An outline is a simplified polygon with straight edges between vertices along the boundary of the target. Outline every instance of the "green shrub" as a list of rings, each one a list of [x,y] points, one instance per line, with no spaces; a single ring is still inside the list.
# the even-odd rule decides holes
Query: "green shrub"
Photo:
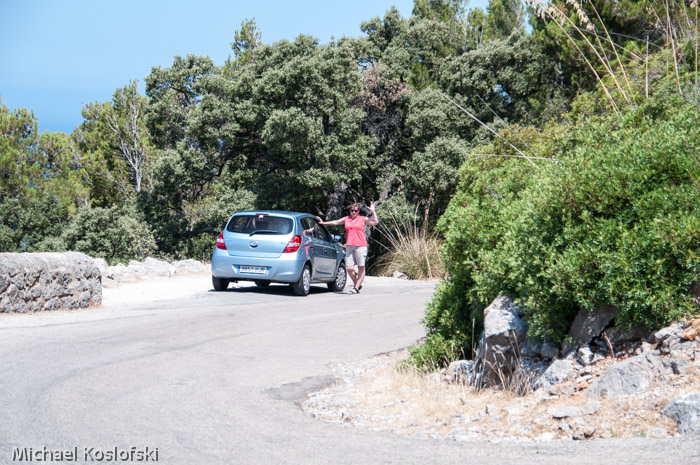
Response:
[[[452,361],[465,358],[464,354],[458,347],[454,341],[446,338],[439,334],[434,334],[422,344],[410,347],[409,350],[409,358],[405,360],[399,368],[406,368],[411,365],[420,371],[426,372],[435,371],[441,367],[447,365]]]
[[[617,322],[655,328],[683,316],[699,312],[687,291],[700,272],[700,191],[694,180],[700,179],[700,168],[691,155],[700,153],[698,109],[672,98],[652,100],[625,115],[622,119],[603,116],[571,128],[567,137],[559,138],[548,153],[556,156],[557,162],[539,161],[537,170],[520,160],[482,160],[464,164],[460,185],[439,225],[445,237],[444,253],[450,280],[439,287],[424,320],[429,331],[428,343],[443,346],[451,340],[467,353],[472,340],[466,332],[481,311],[499,294],[508,294],[524,307],[531,335],[559,340],[566,335],[577,310],[607,303],[619,308]]]
[[[132,205],[127,204],[123,207],[99,208],[81,208],[62,233],[61,238],[66,250],[79,251],[94,257],[104,258],[109,263],[127,262],[132,259],[141,260],[156,252],[156,245],[153,233],[140,212]]]

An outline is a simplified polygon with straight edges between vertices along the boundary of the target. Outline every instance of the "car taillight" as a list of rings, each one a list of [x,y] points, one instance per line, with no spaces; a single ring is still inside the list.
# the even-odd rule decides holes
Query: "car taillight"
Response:
[[[295,235],[288,243],[285,248],[283,252],[284,253],[293,253],[297,251],[301,245],[302,239],[303,238],[299,235]]]
[[[218,237],[216,241],[216,248],[224,250],[226,250],[226,246],[223,237],[223,231]]]

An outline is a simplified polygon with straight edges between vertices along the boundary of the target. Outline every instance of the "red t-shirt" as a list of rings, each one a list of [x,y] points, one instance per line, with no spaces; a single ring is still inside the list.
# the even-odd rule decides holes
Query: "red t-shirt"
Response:
[[[346,242],[346,246],[356,246],[367,247],[367,243],[364,232],[365,228],[365,221],[366,217],[358,215],[353,222],[351,216],[345,216]]]

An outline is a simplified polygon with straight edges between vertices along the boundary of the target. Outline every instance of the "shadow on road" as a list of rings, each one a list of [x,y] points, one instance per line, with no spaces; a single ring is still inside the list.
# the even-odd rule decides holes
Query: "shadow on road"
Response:
[[[252,294],[275,295],[288,295],[292,297],[304,297],[295,295],[291,285],[283,284],[272,284],[266,287],[248,286],[230,287],[224,291],[215,291],[213,288],[208,291],[211,293],[241,293]],[[334,293],[328,289],[325,285],[312,285],[309,294],[330,294]],[[344,291],[342,292],[334,292],[337,294],[344,294],[348,293]]]

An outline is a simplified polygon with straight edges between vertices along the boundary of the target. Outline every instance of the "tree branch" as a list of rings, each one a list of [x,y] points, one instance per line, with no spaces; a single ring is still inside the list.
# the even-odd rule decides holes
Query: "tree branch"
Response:
[[[204,233],[207,233],[218,234],[220,231],[215,228],[211,227],[203,227],[205,228],[200,228],[195,230],[187,231],[183,233],[182,232],[182,237],[189,237],[197,235]]]

